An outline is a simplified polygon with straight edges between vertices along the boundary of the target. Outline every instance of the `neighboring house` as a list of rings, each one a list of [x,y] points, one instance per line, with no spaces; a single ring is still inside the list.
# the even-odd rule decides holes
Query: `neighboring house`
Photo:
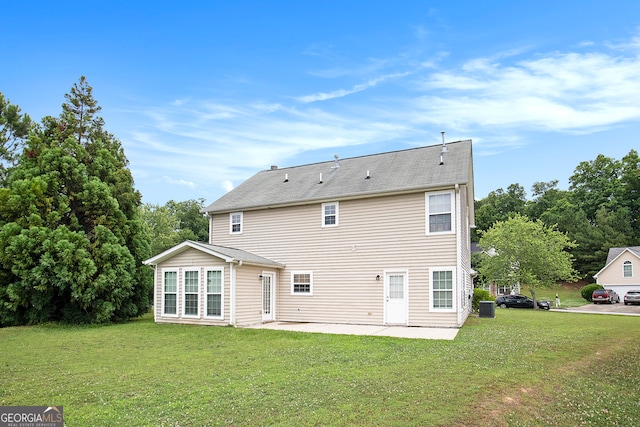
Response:
[[[209,243],[185,242],[146,261],[155,268],[154,313],[156,322],[232,325],[242,326],[272,321],[340,323],[437,327],[461,327],[471,311],[472,273],[470,262],[470,228],[474,223],[472,142],[466,141],[332,161],[280,169],[276,167],[258,173],[204,209],[210,220]]]
[[[611,289],[617,292],[621,301],[628,290],[640,290],[640,246],[632,247],[610,248],[605,266],[597,273],[594,276],[596,283],[601,285],[607,289]]]

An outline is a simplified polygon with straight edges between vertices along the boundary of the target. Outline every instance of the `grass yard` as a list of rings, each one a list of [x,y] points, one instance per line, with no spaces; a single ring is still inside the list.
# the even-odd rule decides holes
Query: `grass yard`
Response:
[[[580,291],[582,287],[581,285],[578,286],[571,284],[570,285],[566,285],[550,287],[541,287],[536,290],[536,298],[540,300],[547,300],[551,302],[551,307],[555,308],[555,295],[558,294],[562,308],[576,307],[591,303],[582,298]],[[521,294],[531,297],[531,293],[527,285],[522,285]]]
[[[52,325],[0,329],[0,405],[64,405],[66,426],[250,426],[271,425],[294,426],[487,426],[634,426],[640,424],[640,318],[524,310],[497,310],[495,319],[470,318],[453,342],[375,337],[330,335],[233,328],[154,324],[150,316],[129,323],[102,327],[71,327]]]

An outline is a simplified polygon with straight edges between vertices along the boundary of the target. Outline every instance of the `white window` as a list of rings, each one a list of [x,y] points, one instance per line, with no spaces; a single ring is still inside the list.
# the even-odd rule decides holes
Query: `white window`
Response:
[[[313,276],[312,272],[304,271],[300,271],[296,272],[292,272],[291,277],[291,295],[312,295],[313,285]]]
[[[184,316],[198,317],[199,297],[199,270],[185,270],[183,278],[184,290],[184,310],[183,312]]]
[[[326,203],[322,204],[322,227],[333,227],[338,226],[338,220],[339,206],[338,202],[333,202],[331,203]]]
[[[631,261],[625,261],[623,265],[623,277],[628,278],[633,277],[633,267]]]
[[[208,269],[206,272],[206,316],[210,317],[223,318],[223,269]]]
[[[449,233],[454,232],[454,201],[452,192],[445,192],[441,193],[428,193],[426,199],[427,221],[427,234],[442,233]]]
[[[243,214],[244,213],[241,212],[237,213],[231,213],[230,216],[230,234],[242,234],[242,230],[243,226],[242,224],[243,220]]]
[[[453,268],[435,268],[431,270],[431,307],[433,310],[448,311],[455,311],[454,298],[454,285],[455,281]]]
[[[162,287],[163,291],[162,302],[162,315],[177,316],[177,282],[178,272],[175,270],[163,270],[163,280]]]

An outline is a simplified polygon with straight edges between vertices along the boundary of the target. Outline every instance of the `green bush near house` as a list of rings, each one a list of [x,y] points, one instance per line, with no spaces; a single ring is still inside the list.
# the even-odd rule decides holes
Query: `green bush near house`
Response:
[[[602,286],[598,284],[591,284],[584,286],[581,290],[581,294],[584,299],[590,302],[592,302],[592,294],[594,290],[599,289],[603,289],[603,286]]]
[[[496,301],[489,291],[483,289],[475,288],[474,291],[472,303],[472,307],[474,312],[479,311],[479,305],[480,301]]]

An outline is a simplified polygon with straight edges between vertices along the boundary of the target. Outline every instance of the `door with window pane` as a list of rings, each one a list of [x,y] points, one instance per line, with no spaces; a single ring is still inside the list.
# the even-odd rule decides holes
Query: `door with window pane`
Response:
[[[385,274],[385,324],[407,324],[407,274],[404,272],[393,272]]]
[[[274,280],[274,275],[271,273],[262,273],[262,322],[274,320],[274,303],[275,299]]]

